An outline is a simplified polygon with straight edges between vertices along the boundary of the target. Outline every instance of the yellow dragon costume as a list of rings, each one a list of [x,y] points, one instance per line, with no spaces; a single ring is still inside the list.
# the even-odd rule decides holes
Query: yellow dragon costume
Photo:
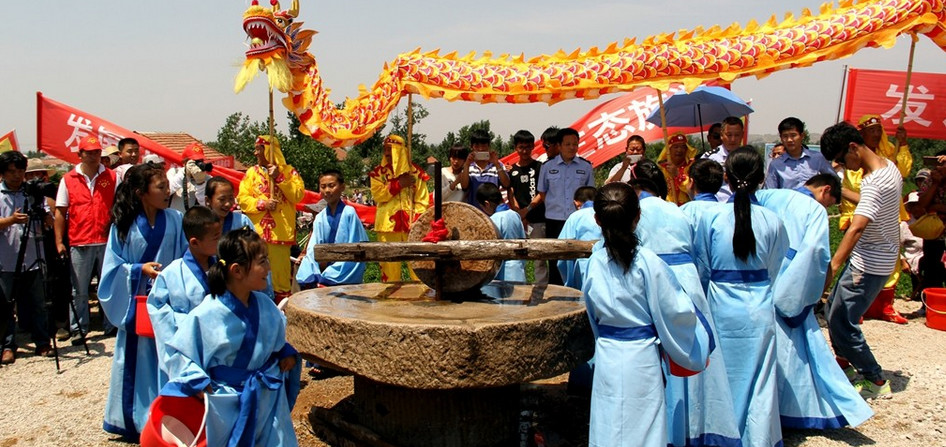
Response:
[[[322,82],[315,59],[307,50],[315,31],[301,29],[298,0],[294,0],[290,9],[282,12],[277,1],[269,8],[253,4],[243,14],[243,28],[250,41],[244,65],[236,79],[235,90],[239,91],[263,68],[272,87],[287,94],[282,103],[300,119],[300,131],[325,144],[339,148],[361,143],[379,130],[402,96],[412,93],[432,98],[488,103],[554,103],[570,99],[592,99],[611,93],[631,91],[643,85],[665,91],[672,82],[682,82],[689,90],[712,80],[727,82],[746,76],[764,77],[777,70],[808,66],[820,61],[846,57],[865,47],[892,47],[898,35],[905,33],[924,34],[942,48],[946,48],[946,5],[943,0],[841,0],[837,9],[827,2],[816,16],[806,8],[798,18],[788,13],[781,22],[774,17],[761,24],[751,20],[744,28],[736,24],[726,27],[699,28],[648,37],[638,44],[632,38],[600,48],[527,58],[505,54],[495,57],[489,52],[459,56],[454,52],[440,56],[438,51],[402,53],[384,66],[378,79],[370,89],[363,86],[358,97],[347,99],[339,109]]]
[[[268,245],[274,291],[276,295],[277,302],[289,295],[291,287],[290,247],[295,244],[296,212],[295,207],[302,199],[305,192],[303,180],[293,167],[287,164],[280,148],[278,140],[271,140],[269,135],[257,137],[256,146],[263,146],[263,154],[266,161],[276,167],[276,172],[271,176],[265,166],[256,165],[248,169],[239,186],[237,202],[242,212],[251,219],[257,232]],[[270,200],[277,202],[275,210],[267,209],[266,204]]]

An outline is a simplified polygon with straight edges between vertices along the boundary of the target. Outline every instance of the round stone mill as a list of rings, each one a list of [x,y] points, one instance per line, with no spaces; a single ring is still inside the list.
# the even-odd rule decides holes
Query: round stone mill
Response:
[[[321,262],[352,261],[408,261],[423,283],[373,283],[314,289],[294,294],[285,309],[288,321],[287,339],[305,358],[354,375],[354,392],[345,411],[335,414],[323,409],[312,414],[334,430],[368,432],[378,440],[371,445],[461,447],[518,445],[519,384],[560,375],[590,359],[593,354],[593,339],[580,291],[560,286],[538,286],[491,281],[503,259],[571,259],[589,256],[593,242],[566,240],[501,240],[488,216],[464,203],[448,202],[441,209],[447,233],[446,240],[436,243],[419,241],[429,232],[437,210],[432,208],[414,223],[407,243],[324,244],[315,247],[315,257]]]

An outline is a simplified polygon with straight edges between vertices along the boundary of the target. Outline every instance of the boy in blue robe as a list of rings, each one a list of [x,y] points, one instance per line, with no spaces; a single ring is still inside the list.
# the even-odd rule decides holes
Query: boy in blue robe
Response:
[[[595,240],[601,240],[601,229],[594,217],[593,201],[597,191],[595,187],[583,186],[577,189],[574,194],[574,202],[576,211],[568,217],[559,235],[558,239],[573,239],[586,241]],[[557,265],[563,280],[564,286],[578,289],[582,289],[582,276],[587,272],[588,258],[582,258],[575,260],[558,260]]]
[[[681,367],[694,371],[702,370],[708,358],[711,335],[699,319],[693,303],[664,262],[649,249],[639,246],[633,231],[641,212],[634,191],[627,184],[613,183],[602,186],[595,200],[596,217],[602,228],[605,249],[595,251],[589,260],[583,287],[589,319],[595,336],[595,368],[592,390],[588,445],[605,447],[628,446],[667,447],[667,421],[661,355],[665,355]]]
[[[151,284],[161,268],[184,255],[186,244],[182,232],[182,217],[178,211],[167,209],[168,187],[164,171],[159,167],[145,164],[130,168],[118,188],[112,211],[114,223],[111,227],[103,261],[102,275],[98,288],[99,301],[109,321],[115,322],[118,329],[114,351],[103,427],[105,431],[136,441],[146,420],[149,406],[158,393],[158,370],[156,345],[153,339],[137,336],[135,296],[148,294]]]
[[[825,209],[840,201],[841,183],[836,174],[819,174],[808,180],[805,185],[794,190],[773,189],[756,192],[759,204],[779,215],[784,222],[791,246],[782,262],[778,279],[774,285],[774,301],[777,313],[777,364],[780,416],[783,427],[803,429],[836,429],[847,425],[856,426],[871,417],[873,412],[849,382],[834,357],[812,311],[813,307],[820,299],[825,282],[830,255],[828,219]]]
[[[689,220],[694,226],[699,219],[699,217],[706,209],[715,207],[718,203],[716,196],[723,182],[723,170],[719,163],[712,160],[704,159],[697,159],[691,165],[689,169],[689,177],[692,179],[690,195],[693,199],[680,207]]]
[[[329,263],[316,261],[314,246],[318,244],[335,243],[355,243],[368,241],[368,236],[354,209],[340,200],[345,188],[345,179],[338,170],[328,170],[319,175],[319,187],[322,197],[326,202],[326,208],[315,217],[307,249],[296,274],[296,279],[302,289],[307,289],[319,286],[333,286],[343,284],[362,284],[366,265],[362,262],[339,262]]]
[[[160,391],[163,396],[185,397],[193,396],[206,401],[208,408],[205,426],[208,446],[233,446],[296,447],[297,442],[290,413],[297,396],[301,364],[296,351],[285,339],[286,318],[270,298],[258,291],[265,289],[269,268],[266,243],[251,229],[239,229],[231,232],[221,240],[218,251],[219,260],[211,265],[208,274],[210,294],[184,318],[174,336],[167,344],[167,363],[170,380]]]
[[[184,214],[182,228],[188,243],[188,247],[182,258],[173,261],[160,272],[148,297],[147,306],[155,336],[154,340],[157,347],[159,371],[159,388],[167,382],[167,374],[165,362],[165,344],[173,336],[184,317],[204,299],[209,292],[206,273],[211,263],[216,261],[217,245],[221,237],[222,223],[209,208],[201,206],[193,206]]]
[[[715,340],[711,337],[709,361],[704,372],[686,378],[665,373],[669,446],[705,445],[734,446],[740,443],[740,435],[733,408],[733,402],[722,352],[715,348]],[[657,165],[645,159],[634,167],[634,179],[629,182],[639,195],[641,216],[635,232],[642,246],[651,250],[667,264],[682,288],[693,303],[701,322],[709,333],[715,333],[709,304],[706,299],[692,255],[693,228],[679,206],[659,195],[666,192],[658,186],[666,184],[663,174]]]
[[[489,183],[483,183],[477,188],[475,196],[481,208],[490,218],[496,227],[502,239],[522,239],[526,238],[521,218],[517,212],[513,211],[504,203],[501,193],[496,185]],[[494,280],[500,281],[526,283],[525,260],[508,260],[503,262]]]

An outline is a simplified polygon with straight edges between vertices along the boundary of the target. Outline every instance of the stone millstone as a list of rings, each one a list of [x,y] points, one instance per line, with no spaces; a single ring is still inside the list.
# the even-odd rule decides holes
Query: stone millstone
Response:
[[[500,238],[496,227],[486,214],[469,204],[459,202],[445,202],[442,208],[442,215],[449,233],[448,240],[488,240]],[[446,293],[455,293],[478,288],[494,278],[500,267],[502,260],[466,260],[457,262],[440,262],[443,273],[442,291]],[[413,224],[408,237],[408,241],[419,242],[430,232],[434,216],[434,209],[430,208]],[[431,287],[436,287],[435,261],[412,261],[408,264],[421,281]]]
[[[386,384],[417,389],[439,389],[500,387],[559,375],[588,360],[593,355],[593,338],[580,291],[559,286],[510,285],[496,282],[482,288],[484,296],[468,297],[461,301],[434,301],[430,288],[418,283],[376,283],[315,289],[293,294],[285,310],[288,320],[287,339],[304,357]]]

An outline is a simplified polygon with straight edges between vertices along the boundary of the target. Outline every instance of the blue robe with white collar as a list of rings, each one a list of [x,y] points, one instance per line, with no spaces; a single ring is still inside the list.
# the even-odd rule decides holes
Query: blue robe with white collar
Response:
[[[352,207],[339,202],[334,213],[327,207],[317,215],[313,222],[312,233],[307,246],[305,255],[296,274],[296,279],[302,288],[314,287],[319,284],[326,286],[331,286],[343,284],[362,284],[366,265],[362,262],[332,262],[323,272],[320,268],[315,256],[314,246],[318,244],[335,243],[355,243],[368,241],[368,236],[361,221]]]
[[[598,240],[602,239],[601,229],[595,219],[595,213],[593,207],[593,201],[586,201],[581,208],[570,215],[566,221],[559,235],[559,239],[573,239],[587,241]],[[583,281],[582,276],[587,273],[588,258],[582,258],[571,260],[557,260],[557,267],[560,272],[565,286],[581,290]]]
[[[168,209],[157,212],[154,227],[150,227],[143,213],[129,229],[125,241],[119,240],[117,227],[112,225],[106,247],[98,291],[99,300],[108,318],[118,328],[103,426],[106,432],[120,435],[130,440],[137,440],[146,419],[149,406],[158,393],[159,371],[155,339],[137,336],[135,329],[136,313],[135,296],[148,294],[152,281],[142,273],[142,265],[147,262],[156,262],[166,266],[183,255],[187,245],[182,232],[182,214],[175,210]]]
[[[490,218],[496,227],[502,239],[525,239],[526,237],[522,222],[518,213],[509,209],[506,204],[500,204]],[[507,260],[502,262],[501,266],[494,279],[494,280],[499,281],[526,283],[525,270],[525,260]]]

